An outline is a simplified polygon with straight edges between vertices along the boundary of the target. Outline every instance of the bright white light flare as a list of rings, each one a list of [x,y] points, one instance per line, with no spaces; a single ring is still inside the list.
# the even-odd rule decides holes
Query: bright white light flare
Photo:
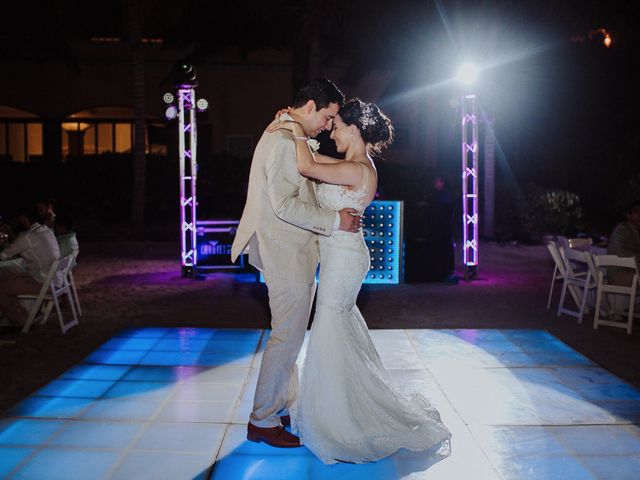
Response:
[[[476,66],[470,63],[464,63],[459,69],[457,74],[456,79],[460,82],[467,85],[473,84],[476,80],[478,76],[478,71]]]

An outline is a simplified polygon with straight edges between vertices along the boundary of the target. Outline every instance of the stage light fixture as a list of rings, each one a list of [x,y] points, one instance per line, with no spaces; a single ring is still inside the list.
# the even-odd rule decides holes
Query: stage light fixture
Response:
[[[177,117],[178,113],[178,109],[177,106],[173,105],[169,105],[165,110],[165,116],[167,120],[173,120]]]
[[[169,92],[166,93],[162,96],[164,103],[169,104],[171,104],[174,100],[175,98],[173,94]]]
[[[196,70],[194,65],[190,62],[182,61],[183,62],[178,62],[174,68],[173,77],[174,84],[178,86],[197,86],[196,74]]]
[[[203,112],[207,110],[209,106],[207,99],[201,98],[199,99],[198,99],[196,103],[196,107],[199,112]]]
[[[478,76],[478,71],[476,66],[471,63],[465,63],[460,66],[456,78],[461,84],[470,85],[474,83]]]

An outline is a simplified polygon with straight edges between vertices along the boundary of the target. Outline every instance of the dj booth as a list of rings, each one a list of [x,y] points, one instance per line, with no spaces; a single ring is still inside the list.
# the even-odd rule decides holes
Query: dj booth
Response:
[[[373,201],[363,214],[363,234],[371,256],[371,268],[364,281],[365,284],[396,284],[404,282],[403,210],[404,206],[402,201]],[[239,222],[235,220],[201,220],[196,222],[197,273],[202,274],[213,273],[217,271],[248,271],[250,267],[246,261],[246,255],[241,255],[236,265],[231,263],[231,247]]]

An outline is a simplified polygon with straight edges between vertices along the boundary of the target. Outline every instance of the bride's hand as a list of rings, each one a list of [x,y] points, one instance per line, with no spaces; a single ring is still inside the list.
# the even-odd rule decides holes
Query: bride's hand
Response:
[[[283,114],[288,113],[291,111],[292,107],[287,107],[280,110],[276,113],[275,118],[276,120],[280,118]]]

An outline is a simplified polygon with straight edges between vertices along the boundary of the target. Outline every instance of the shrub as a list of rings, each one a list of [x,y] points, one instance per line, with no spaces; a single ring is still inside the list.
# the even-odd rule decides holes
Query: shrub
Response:
[[[524,230],[530,234],[546,233],[573,236],[583,228],[583,212],[578,195],[569,191],[558,189],[548,189],[535,186],[530,187],[522,214],[522,225]]]

